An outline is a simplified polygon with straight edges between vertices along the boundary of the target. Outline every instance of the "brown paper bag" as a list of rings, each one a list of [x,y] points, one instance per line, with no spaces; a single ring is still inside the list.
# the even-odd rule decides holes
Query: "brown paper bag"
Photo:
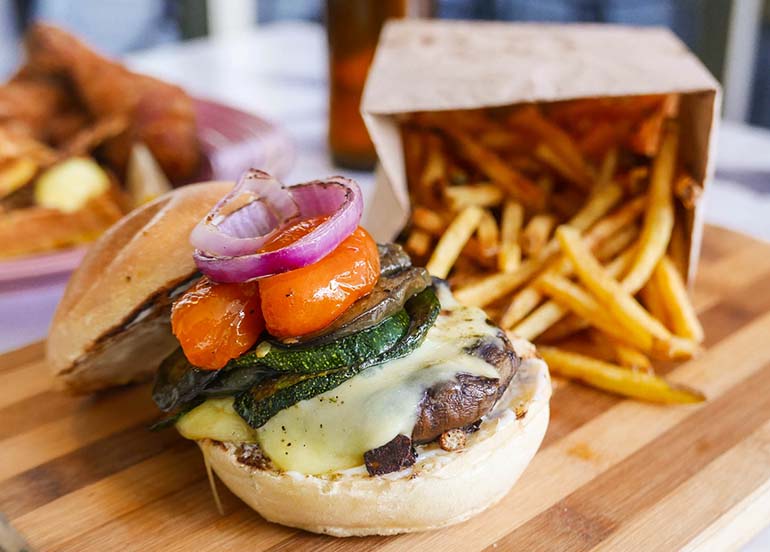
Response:
[[[409,204],[401,138],[395,115],[410,112],[503,106],[525,102],[678,92],[682,94],[680,112],[683,160],[695,178],[706,186],[713,175],[713,152],[720,101],[720,86],[705,68],[672,33],[665,29],[583,24],[566,25],[414,20],[389,22],[383,30],[364,93],[361,110],[379,157],[382,167],[374,202],[379,207],[370,210],[368,224],[378,239],[391,239],[407,223]],[[701,202],[690,219],[691,246],[688,276],[692,279],[700,247],[703,211]]]

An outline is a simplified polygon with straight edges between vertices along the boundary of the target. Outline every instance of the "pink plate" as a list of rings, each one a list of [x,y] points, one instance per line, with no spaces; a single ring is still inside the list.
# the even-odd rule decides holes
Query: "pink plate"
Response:
[[[196,99],[196,108],[199,130],[199,137],[207,161],[207,165],[196,180],[212,179],[235,180],[248,168],[259,168],[279,178],[285,177],[293,165],[295,153],[293,144],[283,129],[257,116],[208,100]]]
[[[234,180],[245,170],[251,167],[260,168],[280,178],[286,175],[293,165],[295,154],[293,143],[284,130],[260,117],[209,100],[195,99],[199,137],[205,158],[201,173],[194,180]],[[62,280],[79,264],[85,253],[86,246],[71,249],[56,251],[0,262],[0,292],[47,284],[54,280]]]

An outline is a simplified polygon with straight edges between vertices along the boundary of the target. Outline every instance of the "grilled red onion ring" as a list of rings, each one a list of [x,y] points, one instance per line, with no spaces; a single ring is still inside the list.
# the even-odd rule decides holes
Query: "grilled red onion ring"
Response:
[[[355,181],[339,176],[287,187],[265,173],[252,169],[241,178],[235,188],[220,201],[193,230],[190,239],[195,249],[194,258],[200,272],[219,282],[241,282],[293,270],[315,263],[333,250],[356,229],[360,221],[363,205],[362,193]],[[291,222],[320,216],[329,217],[307,235],[284,247],[273,251],[259,252],[262,247],[274,239]]]

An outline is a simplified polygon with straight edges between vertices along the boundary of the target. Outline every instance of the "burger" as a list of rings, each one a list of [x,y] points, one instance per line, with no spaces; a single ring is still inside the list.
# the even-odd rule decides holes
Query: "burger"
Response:
[[[154,378],[153,400],[166,415],[154,428],[173,426],[184,437],[197,442],[207,465],[228,488],[269,521],[336,536],[392,534],[438,528],[468,519],[501,499],[509,491],[538,449],[548,424],[550,388],[548,369],[529,342],[510,338],[479,309],[458,304],[445,282],[414,266],[398,244],[377,244],[361,225],[362,195],[355,181],[338,177],[286,187],[263,172],[251,170],[235,185],[218,181],[182,187],[129,214],[102,236],[73,275],[55,315],[47,345],[47,359],[58,383],[69,391],[82,393]]]

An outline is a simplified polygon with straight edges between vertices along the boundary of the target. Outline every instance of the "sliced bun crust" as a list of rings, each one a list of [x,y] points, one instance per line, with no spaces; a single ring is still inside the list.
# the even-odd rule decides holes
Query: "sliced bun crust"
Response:
[[[75,392],[88,392],[111,386],[142,380],[151,376],[164,356],[175,347],[167,318],[146,309],[159,298],[192,277],[196,271],[192,257],[193,248],[189,243],[189,235],[193,227],[232,186],[230,182],[209,182],[179,188],[130,213],[115,224],[92,245],[79,267],[72,275],[53,319],[46,347],[47,362],[59,387]],[[130,332],[123,331],[124,327],[140,314],[153,316],[153,323],[138,325]]]
[[[433,529],[464,521],[496,503],[506,495],[529,463],[542,442],[549,420],[549,399],[551,390],[547,367],[541,359],[531,357],[523,363],[528,384],[521,404],[515,399],[499,417],[485,420],[478,431],[469,435],[466,449],[453,452],[442,451],[434,445],[430,452],[418,450],[418,462],[409,469],[384,476],[369,477],[363,469],[323,477],[251,467],[238,462],[237,446],[206,440],[197,442],[207,461],[228,488],[267,520],[285,525],[334,536],[387,535]]]

